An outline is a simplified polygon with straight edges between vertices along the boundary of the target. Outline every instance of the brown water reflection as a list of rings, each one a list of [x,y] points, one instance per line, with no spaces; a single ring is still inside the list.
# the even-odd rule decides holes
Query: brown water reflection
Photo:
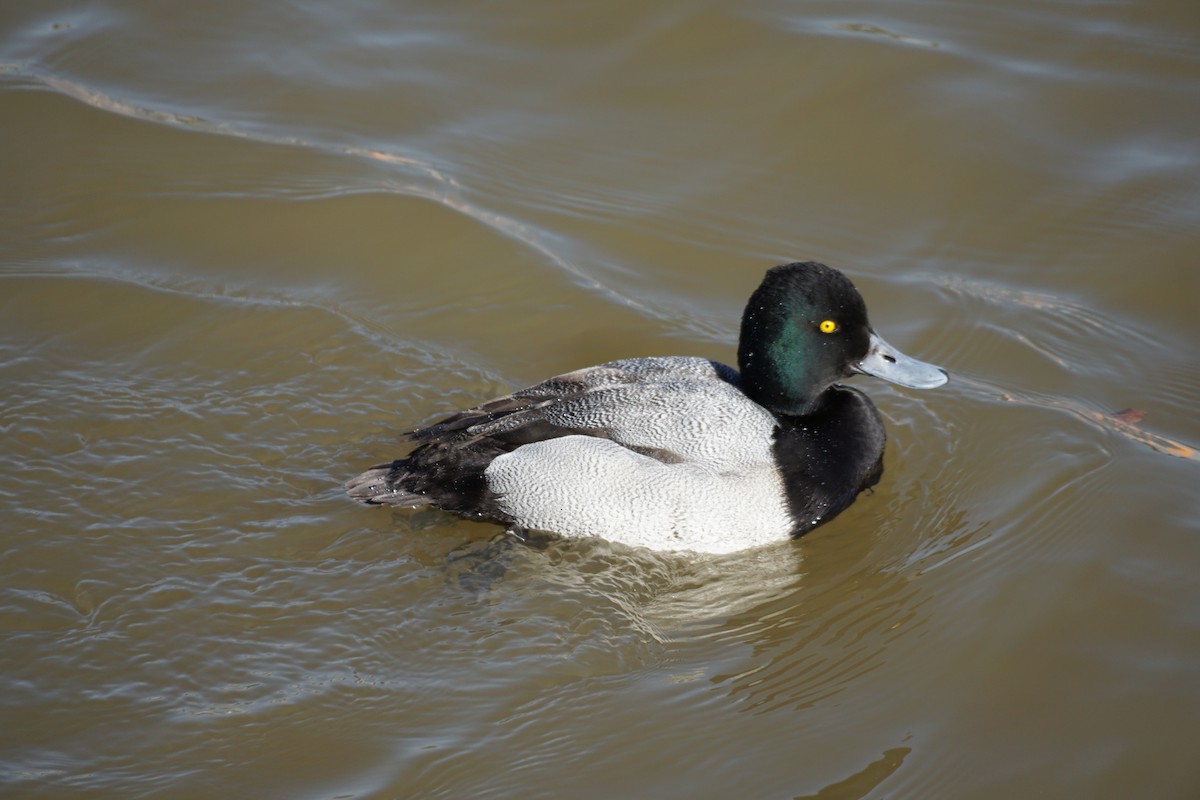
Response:
[[[353,3],[162,4],[10,4],[0,11],[0,379],[3,383],[0,553],[0,785],[5,796],[565,797],[1195,797],[1200,787],[1192,746],[1200,717],[1200,587],[1197,583],[1197,248],[1200,243],[1200,22],[1192,3],[1080,4],[797,3],[609,5]],[[955,381],[923,395],[861,379],[889,421],[886,475],[875,491],[811,537],[724,559],[647,553],[592,541],[514,547],[493,529],[430,512],[389,515],[349,504],[341,481],[396,449],[396,431],[551,374],[623,356],[678,353],[732,360],[739,308],[768,265],[815,257],[849,271],[891,342],[949,368]]]

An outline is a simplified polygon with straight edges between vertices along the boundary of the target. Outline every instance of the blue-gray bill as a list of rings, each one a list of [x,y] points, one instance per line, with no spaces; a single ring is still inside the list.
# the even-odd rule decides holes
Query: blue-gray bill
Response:
[[[943,370],[933,365],[908,356],[889,344],[872,330],[868,354],[855,366],[860,372],[887,380],[906,387],[921,389],[935,388],[948,382],[948,374]]]

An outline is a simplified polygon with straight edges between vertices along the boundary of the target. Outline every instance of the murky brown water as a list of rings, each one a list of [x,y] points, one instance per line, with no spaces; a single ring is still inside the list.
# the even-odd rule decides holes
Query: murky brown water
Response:
[[[0,8],[0,420],[5,456],[0,472],[0,786],[5,797],[752,798],[1192,798],[1200,796],[1200,462],[1200,362],[1200,11],[1192,0],[1132,4],[863,2],[635,3],[176,3],[38,1]],[[806,540],[727,559],[654,554],[588,541],[536,549],[491,542],[496,530],[434,513],[394,514],[349,503],[341,481],[397,450],[396,431],[554,373],[623,356],[676,353],[732,360],[740,306],[767,266],[812,257],[848,270],[867,298],[876,327],[902,349],[949,368],[955,380],[927,394],[860,379],[888,418],[891,439],[883,483]]]

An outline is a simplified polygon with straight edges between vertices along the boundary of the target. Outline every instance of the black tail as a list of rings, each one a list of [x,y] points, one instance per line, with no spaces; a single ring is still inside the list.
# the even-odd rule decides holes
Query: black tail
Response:
[[[425,495],[404,490],[399,484],[407,472],[408,460],[399,460],[389,464],[379,465],[368,470],[347,482],[345,488],[350,497],[365,504],[376,505],[389,505],[401,507],[417,507],[432,504],[431,498]]]
[[[488,489],[484,471],[494,458],[511,449],[495,441],[484,439],[469,442],[455,441],[436,441],[420,446],[404,459],[372,468],[348,482],[345,487],[351,497],[366,504],[413,508],[431,506],[473,518],[484,518],[507,524],[513,520],[498,506],[496,496]]]
[[[404,438],[419,444],[406,458],[374,467],[346,483],[345,488],[351,497],[366,504],[405,507],[432,506],[473,518],[484,518],[507,524],[513,521],[499,506],[497,497],[488,489],[484,473],[492,460],[527,443],[577,433],[590,433],[560,426],[543,418],[543,411],[557,402],[564,387],[576,390],[589,384],[579,384],[572,374],[554,379],[524,392],[492,400],[475,408],[452,415],[431,426],[408,433]]]

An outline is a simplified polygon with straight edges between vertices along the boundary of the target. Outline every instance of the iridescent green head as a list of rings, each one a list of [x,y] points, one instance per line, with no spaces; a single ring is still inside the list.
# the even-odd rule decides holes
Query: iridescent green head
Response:
[[[795,416],[811,413],[819,404],[820,396],[834,383],[859,372],[870,374],[913,388],[931,388],[942,385],[948,378],[943,370],[899,353],[876,335],[869,324],[865,303],[849,279],[838,270],[816,262],[791,263],[770,269],[750,299],[743,315],[738,356],[744,391],[752,399],[776,414]]]

